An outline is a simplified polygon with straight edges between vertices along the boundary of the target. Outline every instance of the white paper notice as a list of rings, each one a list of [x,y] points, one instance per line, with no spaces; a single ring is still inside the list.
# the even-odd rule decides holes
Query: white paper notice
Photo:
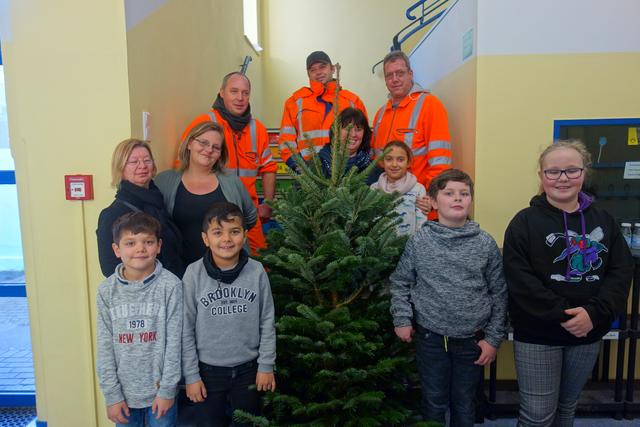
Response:
[[[142,115],[143,135],[143,139],[147,141],[151,141],[151,113],[144,111],[143,111]]]
[[[626,162],[625,165],[624,174],[623,178],[626,179],[640,179],[640,162]]]

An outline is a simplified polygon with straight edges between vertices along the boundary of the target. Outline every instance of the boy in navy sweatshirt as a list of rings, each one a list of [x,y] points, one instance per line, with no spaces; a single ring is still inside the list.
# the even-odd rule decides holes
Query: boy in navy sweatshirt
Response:
[[[161,249],[160,224],[152,215],[140,212],[130,212],[118,218],[113,225],[113,250],[122,263],[117,266],[115,272],[99,286],[97,298],[97,371],[101,388],[106,401],[108,418],[118,426],[123,425],[131,427],[166,427],[175,426],[177,413],[174,403],[177,385],[180,379],[181,334],[183,317],[182,308],[182,289],[180,279],[164,268],[156,258]]]
[[[232,410],[238,409],[255,414],[259,413],[259,391],[274,391],[276,386],[273,371],[276,355],[276,340],[274,318],[274,306],[268,277],[261,263],[249,258],[243,247],[247,233],[242,212],[236,205],[226,202],[212,204],[203,221],[202,237],[207,248],[203,258],[189,265],[183,278],[184,286],[184,317],[182,365],[188,399],[200,404],[201,419],[207,419],[210,426],[224,426],[226,422],[227,401],[230,400]]]
[[[499,345],[506,336],[507,291],[502,271],[502,258],[493,238],[468,217],[473,195],[473,182],[467,174],[457,169],[451,169],[441,173],[430,183],[429,194],[433,208],[438,211],[439,222],[427,221],[408,242],[395,271],[391,276],[391,309],[396,335],[405,342],[411,342],[415,332],[416,342],[416,357],[423,391],[422,410],[424,419],[445,423],[445,413],[451,409],[451,425],[457,427],[472,427],[474,423],[474,399],[483,366],[494,361]]]

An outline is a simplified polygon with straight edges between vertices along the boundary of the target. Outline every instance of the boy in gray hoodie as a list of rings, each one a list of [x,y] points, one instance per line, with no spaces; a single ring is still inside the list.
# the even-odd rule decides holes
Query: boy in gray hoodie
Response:
[[[189,265],[183,278],[184,286],[184,316],[182,364],[187,397],[199,406],[201,419],[206,420],[207,426],[226,426],[227,401],[231,400],[231,410],[239,409],[254,414],[259,414],[259,391],[275,391],[275,380],[273,372],[276,355],[276,340],[274,318],[274,306],[268,277],[261,263],[249,258],[243,247],[247,233],[242,212],[238,206],[227,202],[214,203],[205,216],[202,226],[202,237],[207,248],[203,258]]]
[[[423,393],[421,409],[425,420],[444,423],[446,410],[450,409],[452,426],[473,426],[475,416],[474,398],[482,373],[482,367],[494,360],[499,346],[506,335],[507,292],[502,270],[502,257],[493,238],[468,217],[473,195],[473,182],[467,174],[459,170],[451,169],[443,172],[431,181],[429,191],[432,207],[438,211],[439,222],[428,221],[408,242],[395,271],[391,276],[391,309],[396,335],[405,342],[411,342],[415,333],[416,343],[416,356]]]
[[[131,212],[120,217],[113,224],[113,250],[122,263],[117,266],[115,272],[99,286],[97,298],[97,372],[106,403],[108,418],[118,426],[141,427],[145,426],[160,427],[175,426],[177,413],[174,401],[180,376],[182,314],[182,288],[180,280],[173,274],[164,268],[156,258],[161,249],[160,224],[153,216],[142,212]]]

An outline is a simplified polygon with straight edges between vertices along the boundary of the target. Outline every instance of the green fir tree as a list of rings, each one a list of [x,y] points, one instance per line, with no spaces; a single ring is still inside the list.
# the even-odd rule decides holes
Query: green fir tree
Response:
[[[236,412],[236,419],[252,422],[259,426],[416,426],[439,425],[419,422],[418,409],[419,393],[408,379],[415,376],[415,366],[410,347],[395,338],[389,307],[388,279],[402,252],[407,238],[396,235],[395,226],[399,221],[394,210],[399,196],[371,190],[364,182],[374,165],[359,174],[355,168],[344,173],[348,152],[346,141],[339,139],[340,131],[337,120],[334,124],[332,146],[333,164],[331,177],[324,178],[319,160],[315,155],[307,165],[299,155],[293,154],[300,170],[292,175],[296,183],[273,204],[275,217],[283,229],[268,234],[269,249],[262,252],[262,261],[268,270],[276,308],[277,346],[277,391],[266,395],[265,419]]]

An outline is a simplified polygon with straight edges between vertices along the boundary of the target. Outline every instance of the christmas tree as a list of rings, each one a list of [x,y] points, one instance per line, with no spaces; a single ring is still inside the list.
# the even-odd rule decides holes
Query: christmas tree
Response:
[[[370,189],[364,181],[375,164],[361,172],[344,170],[348,155],[347,142],[340,139],[340,128],[337,119],[332,130],[332,172],[330,177],[324,177],[318,157],[313,157],[308,164],[298,155],[294,155],[300,170],[291,174],[296,183],[273,203],[275,217],[283,228],[268,234],[268,249],[262,252],[261,260],[268,270],[276,308],[277,346],[277,391],[266,396],[265,419],[237,413],[235,418],[264,426],[428,426],[417,415],[419,392],[410,386],[415,367],[410,347],[395,338],[389,309],[388,278],[395,267],[407,239],[396,235],[397,214],[393,211],[399,197]]]

